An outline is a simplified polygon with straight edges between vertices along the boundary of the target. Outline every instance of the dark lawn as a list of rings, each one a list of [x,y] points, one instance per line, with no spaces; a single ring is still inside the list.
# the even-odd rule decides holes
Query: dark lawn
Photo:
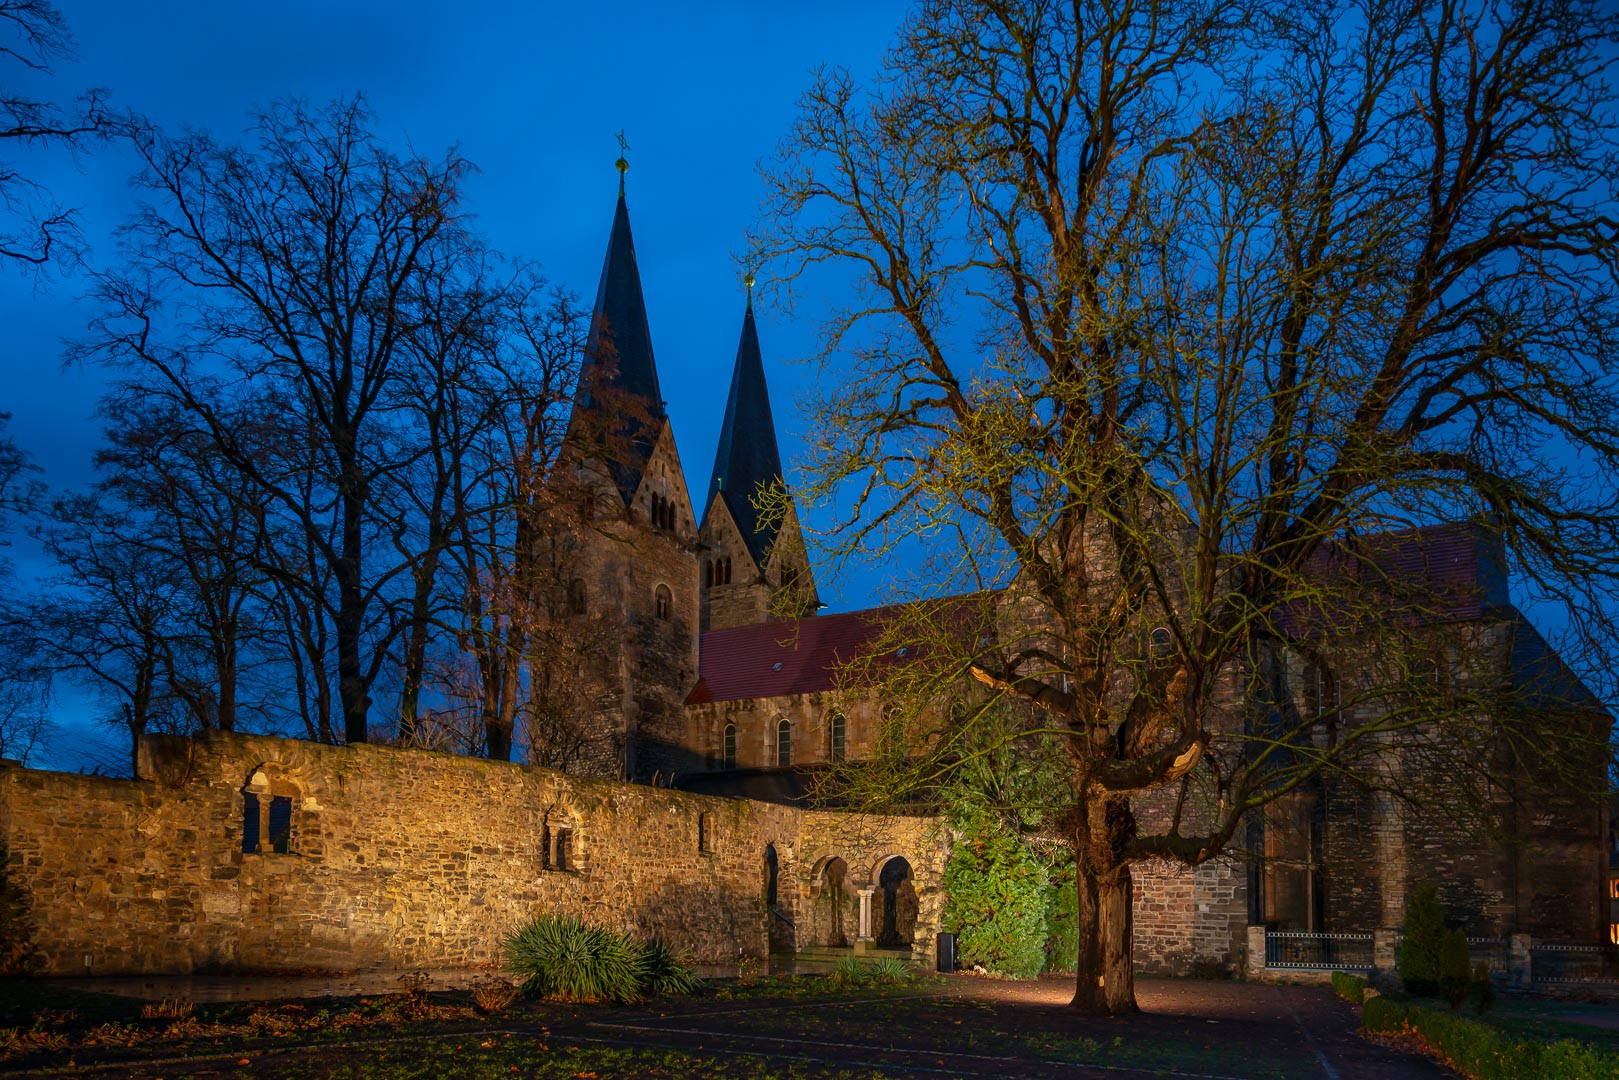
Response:
[[[174,1080],[223,1076],[395,1080],[436,1077],[522,1077],[594,1080],[637,1077],[820,1080],[884,1077],[1090,1077],[1127,1080],[1156,1076],[1347,1080],[1401,1080],[1451,1075],[1424,1058],[1358,1036],[1358,1012],[1323,989],[1185,980],[1143,980],[1137,987],[1143,1014],[1124,1018],[1081,1018],[1064,1007],[1072,985],[1062,980],[1016,983],[966,977],[929,978],[907,986],[854,990],[820,977],[794,977],[746,987],[724,982],[693,996],[620,1009],[520,1002],[496,1017],[479,1016],[465,993],[440,993],[416,1003],[398,995],[269,1004],[201,1006],[186,1020],[140,1020],[140,1002],[34,984],[0,985],[0,1029],[1,1043],[0,1070],[46,1075],[131,1076]]]

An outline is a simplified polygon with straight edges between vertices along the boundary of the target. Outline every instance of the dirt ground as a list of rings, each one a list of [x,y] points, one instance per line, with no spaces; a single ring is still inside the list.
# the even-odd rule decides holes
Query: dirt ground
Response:
[[[877,993],[846,992],[821,979],[753,988],[721,987],[700,995],[627,1008],[520,1005],[499,1017],[454,1019],[453,995],[434,995],[439,1010],[422,1023],[389,1028],[357,1027],[322,1039],[318,1024],[250,1039],[213,1038],[193,1027],[192,1038],[108,1039],[0,1061],[0,1070],[28,1075],[125,1076],[171,1080],[230,1076],[410,1080],[439,1076],[568,1078],[711,1077],[794,1080],[961,1077],[1234,1080],[1413,1080],[1454,1075],[1421,1056],[1358,1035],[1358,1011],[1322,988],[1182,980],[1143,980],[1137,985],[1142,1014],[1123,1018],[1081,1018],[1064,1007],[1072,987],[1067,981],[1007,982],[957,975]]]

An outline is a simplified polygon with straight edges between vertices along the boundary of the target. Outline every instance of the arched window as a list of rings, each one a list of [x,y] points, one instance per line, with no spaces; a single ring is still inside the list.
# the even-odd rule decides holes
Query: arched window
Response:
[[[732,571],[731,559],[728,556],[723,559],[723,583],[727,584],[731,583]]]
[[[841,713],[834,713],[830,719],[830,759],[834,762],[841,762],[845,760],[846,754],[846,717]]]
[[[291,851],[293,809],[300,796],[298,789],[275,765],[267,765],[254,771],[243,793],[243,821],[242,850],[244,854],[287,854]]]
[[[777,724],[777,766],[782,767],[790,766],[792,762],[792,726],[789,720],[783,719]]]
[[[659,619],[667,620],[671,618],[672,604],[672,593],[666,585],[660,584],[657,588],[655,595],[656,614]]]
[[[737,726],[732,723],[726,725],[723,734],[722,756],[724,769],[735,769],[737,765]]]
[[[1170,631],[1164,627],[1160,627],[1153,630],[1150,635],[1151,651],[1154,656],[1163,656],[1172,652],[1174,648],[1173,638]]]
[[[585,584],[581,578],[574,578],[568,587],[568,603],[570,612],[575,615],[584,615],[587,608],[587,597]]]

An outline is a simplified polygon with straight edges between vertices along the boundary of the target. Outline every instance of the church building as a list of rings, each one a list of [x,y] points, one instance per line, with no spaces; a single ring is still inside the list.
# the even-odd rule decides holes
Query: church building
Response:
[[[661,392],[626,203],[621,186],[597,294],[565,463],[591,479],[606,510],[579,542],[573,583],[580,611],[601,611],[619,620],[616,693],[602,716],[601,748],[581,771],[701,793],[801,805],[816,767],[863,755],[880,706],[876,701],[834,703],[838,670],[879,635],[881,609],[824,615],[795,507],[786,491],[750,284],[716,453],[702,504],[692,503]],[[1427,880],[1439,880],[1455,914],[1477,933],[1529,932],[1555,938],[1606,938],[1607,829],[1605,813],[1573,796],[1520,811],[1514,842],[1442,830],[1409,815],[1395,797],[1328,784],[1270,809],[1247,838],[1254,861],[1231,855],[1194,871],[1166,865],[1137,873],[1137,929],[1152,937],[1154,888],[1217,912],[1221,937],[1248,923],[1301,931],[1356,931],[1400,924],[1410,889]],[[1460,598],[1439,620],[1501,639],[1502,674],[1509,680],[1563,665],[1508,600],[1500,542],[1476,525],[1456,523],[1371,539],[1380,560]],[[589,457],[605,438],[618,440],[616,453]],[[1327,677],[1305,672],[1298,683]]]

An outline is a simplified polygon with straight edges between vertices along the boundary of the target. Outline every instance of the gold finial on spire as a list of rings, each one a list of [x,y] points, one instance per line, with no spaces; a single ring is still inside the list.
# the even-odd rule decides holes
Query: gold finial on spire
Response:
[[[619,195],[624,195],[624,176],[629,166],[627,155],[629,147],[625,133],[622,129],[616,136],[621,151],[620,156],[615,162],[615,166],[619,173]]]
[[[743,280],[746,288],[747,306],[747,310],[751,313],[752,303],[752,294],[756,281],[755,274],[751,270],[746,272]]]

